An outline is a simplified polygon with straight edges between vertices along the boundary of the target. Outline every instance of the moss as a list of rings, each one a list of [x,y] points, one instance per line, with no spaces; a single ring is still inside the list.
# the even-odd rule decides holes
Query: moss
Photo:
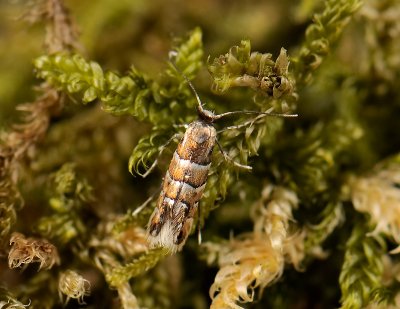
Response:
[[[273,304],[303,307],[399,307],[399,221],[396,215],[399,201],[400,140],[396,133],[399,129],[400,95],[399,37],[400,5],[394,0],[310,1],[234,1],[228,5],[223,1],[113,1],[41,0],[28,5],[20,1],[0,2],[0,25],[7,41],[0,53],[1,132],[0,137],[0,236],[1,276],[6,286],[0,290],[0,306],[22,307],[30,301],[33,308],[53,308],[63,305],[59,293],[67,292],[70,308],[85,302],[89,308],[136,308],[143,306],[158,308],[208,308],[212,302],[208,292],[211,286],[215,306],[223,303],[232,308]],[[162,248],[148,248],[146,226],[154,208],[163,176],[185,126],[198,118],[196,111],[197,99],[180,70],[193,85],[205,108],[218,114],[233,111],[254,111],[260,114],[238,113],[214,122],[219,142],[230,161],[215,147],[206,186],[189,240],[181,252],[173,256]],[[246,274],[242,285],[228,274],[231,268],[235,275]],[[205,244],[199,245],[194,235],[197,229],[201,230]],[[59,259],[48,260],[47,253],[58,252]],[[276,117],[276,114],[299,114],[296,118]],[[72,272],[77,275],[67,282],[64,275]],[[25,268],[22,272],[14,269],[6,270],[8,265]],[[262,256],[278,262],[271,267]],[[44,263],[39,271],[29,263]],[[23,17],[9,20],[4,14]],[[10,70],[10,60],[18,64]]]

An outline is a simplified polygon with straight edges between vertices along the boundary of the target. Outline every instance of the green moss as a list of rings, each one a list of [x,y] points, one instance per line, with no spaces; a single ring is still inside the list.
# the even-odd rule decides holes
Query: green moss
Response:
[[[291,189],[300,201],[288,229],[289,241],[298,241],[292,252],[304,272],[289,271],[273,286],[274,296],[269,295],[267,287],[255,306],[264,307],[268,304],[301,304],[305,307],[330,307],[359,308],[369,305],[394,306],[399,290],[398,273],[387,274],[386,267],[398,268],[398,258],[387,253],[399,244],[389,234],[369,236],[373,229],[369,222],[380,222],[380,213],[371,211],[363,218],[352,205],[352,189],[348,180],[385,170],[387,159],[397,165],[400,151],[399,127],[400,97],[399,34],[400,8],[396,1],[352,0],[235,2],[228,6],[222,1],[119,1],[101,0],[93,2],[68,1],[70,12],[65,9],[61,0],[44,0],[29,8],[25,20],[12,21],[3,14],[22,14],[26,8],[21,0],[0,4],[0,23],[7,41],[0,53],[0,71],[1,119],[8,119],[11,106],[18,106],[17,119],[1,124],[0,147],[0,215],[1,269],[7,269],[8,242],[13,231],[23,232],[28,237],[42,237],[57,246],[62,264],[46,271],[33,272],[28,264],[24,273],[14,270],[0,274],[9,287],[0,291],[0,301],[16,307],[31,300],[34,308],[52,308],[61,305],[57,287],[59,275],[67,269],[75,269],[92,283],[91,296],[84,298],[90,308],[117,308],[115,297],[120,297],[122,307],[136,303],[153,308],[207,308],[210,302],[208,292],[216,271],[199,260],[217,261],[218,249],[200,247],[192,234],[181,253],[168,258],[165,249],[148,249],[145,230],[148,220],[155,206],[159,188],[173,153],[186,125],[197,119],[196,98],[185,79],[174,67],[171,62],[193,83],[206,109],[216,112],[247,111],[299,114],[297,118],[272,117],[261,114],[236,114],[214,122],[222,148],[235,162],[253,167],[251,171],[236,166],[215,147],[206,186],[192,232],[200,225],[204,240],[215,240],[216,248],[243,233],[254,233],[249,213],[254,202],[265,197],[265,182]],[[317,286],[324,291],[316,297],[305,290]],[[84,47],[80,45],[75,36],[77,27],[81,29]],[[140,212],[134,211],[151,196],[155,197]],[[398,183],[394,180],[389,193],[396,197]],[[11,73],[10,58],[17,64]],[[27,21],[40,23],[27,28]],[[329,256],[333,269],[323,259]],[[155,166],[145,179],[140,177]],[[36,94],[32,87],[41,82]]]
[[[341,308],[361,308],[373,302],[374,298],[372,292],[382,287],[382,277],[384,268],[382,259],[385,251],[384,242],[382,238],[364,237],[370,230],[367,223],[360,223],[355,225],[351,235],[346,245],[346,249],[342,268],[339,279],[340,286],[342,291]]]

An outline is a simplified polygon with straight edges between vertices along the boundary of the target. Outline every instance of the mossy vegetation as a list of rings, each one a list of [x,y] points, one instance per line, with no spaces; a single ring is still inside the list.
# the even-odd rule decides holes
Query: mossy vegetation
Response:
[[[0,3],[0,24],[3,28],[5,43],[0,49],[1,134],[0,139],[0,223],[1,265],[0,308],[78,308],[342,308],[398,308],[400,304],[400,159],[399,114],[400,108],[400,2],[393,0],[257,1],[228,3],[223,1],[118,1],[38,0],[29,3],[14,1]],[[232,111],[253,111],[299,115],[295,118],[239,114],[216,122],[219,144],[235,162],[253,167],[251,171],[235,166],[215,146],[210,172],[192,233],[181,252],[173,255],[164,248],[149,248],[146,237],[146,225],[155,206],[161,182],[174,150],[188,123],[197,119],[196,98],[183,76],[173,67],[172,62],[194,85],[206,109],[221,113]],[[201,228],[202,244],[198,243],[196,233]],[[141,177],[155,164],[155,169],[145,178]]]

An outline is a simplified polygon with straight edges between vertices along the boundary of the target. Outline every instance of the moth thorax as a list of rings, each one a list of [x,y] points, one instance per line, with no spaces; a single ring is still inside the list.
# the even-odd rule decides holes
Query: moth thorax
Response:
[[[216,138],[216,131],[212,124],[207,123],[203,121],[194,121],[189,127],[186,133],[193,142],[200,145],[208,142],[212,142],[214,145],[214,142]]]

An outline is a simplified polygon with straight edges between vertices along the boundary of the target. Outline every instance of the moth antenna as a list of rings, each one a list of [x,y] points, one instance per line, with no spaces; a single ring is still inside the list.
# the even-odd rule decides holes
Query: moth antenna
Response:
[[[197,110],[200,115],[204,115],[206,114],[203,107],[203,104],[199,96],[192,83],[186,75],[178,68],[173,60],[174,59],[175,59],[178,53],[175,51],[170,51],[169,54],[170,63],[179,74],[183,77],[190,87],[196,98],[198,104],[197,105]]]
[[[132,212],[132,216],[135,216],[141,212],[149,203],[153,201],[155,197],[160,194],[160,192],[162,189],[160,186],[159,190],[156,191],[144,202]]]
[[[233,112],[228,112],[220,114],[214,116],[214,120],[217,120],[223,118],[223,117],[238,114],[249,114],[264,115],[269,116],[282,117],[289,118],[298,117],[298,114],[288,114],[267,112],[251,111],[231,111]]]

